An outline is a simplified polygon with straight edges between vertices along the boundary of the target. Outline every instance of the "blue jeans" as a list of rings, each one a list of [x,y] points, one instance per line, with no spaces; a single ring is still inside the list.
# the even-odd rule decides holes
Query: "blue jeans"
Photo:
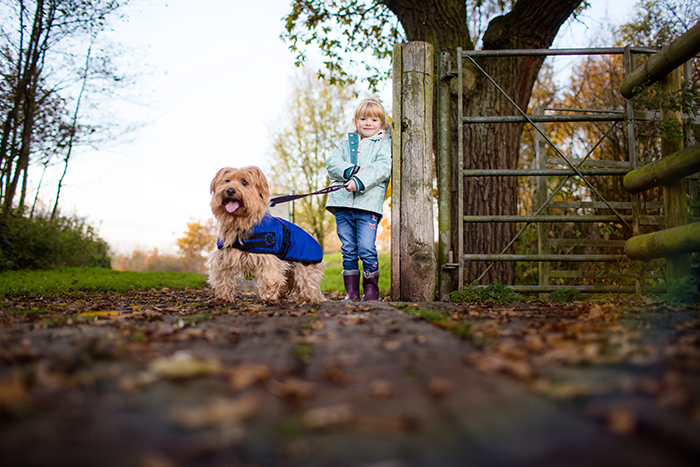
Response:
[[[371,273],[379,270],[378,257],[375,243],[376,239],[377,229],[381,216],[375,213],[354,209],[336,208],[335,215],[338,235],[342,245],[343,269],[347,271],[359,269],[358,259],[362,261],[364,273]]]

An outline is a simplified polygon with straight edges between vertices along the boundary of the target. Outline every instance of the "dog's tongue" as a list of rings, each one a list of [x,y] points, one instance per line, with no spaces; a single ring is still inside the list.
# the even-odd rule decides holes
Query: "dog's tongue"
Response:
[[[227,212],[232,213],[236,211],[240,206],[240,203],[237,201],[229,201],[225,207],[225,210],[226,208]]]

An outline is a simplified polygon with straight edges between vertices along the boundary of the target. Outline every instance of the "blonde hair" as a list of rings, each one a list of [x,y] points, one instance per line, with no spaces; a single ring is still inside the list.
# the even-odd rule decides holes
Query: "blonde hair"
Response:
[[[384,128],[382,129],[387,129],[387,116],[383,106],[380,104],[378,100],[372,98],[368,98],[361,101],[358,105],[355,111],[352,125],[355,126],[358,119],[362,117],[379,118]]]

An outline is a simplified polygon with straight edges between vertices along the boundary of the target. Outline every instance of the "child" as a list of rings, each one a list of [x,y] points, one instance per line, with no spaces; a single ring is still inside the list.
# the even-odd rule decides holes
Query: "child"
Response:
[[[348,134],[348,138],[342,140],[333,152],[327,158],[326,167],[332,181],[344,183],[345,189],[330,193],[325,208],[335,215],[338,235],[342,245],[343,269],[343,276],[346,293],[345,301],[359,299],[360,275],[358,260],[362,260],[363,270],[363,300],[377,300],[379,296],[378,282],[379,274],[378,256],[375,244],[377,228],[382,215],[382,208],[391,174],[392,143],[389,126],[386,122],[386,114],[382,105],[375,99],[363,99],[355,111],[353,121],[355,131]]]

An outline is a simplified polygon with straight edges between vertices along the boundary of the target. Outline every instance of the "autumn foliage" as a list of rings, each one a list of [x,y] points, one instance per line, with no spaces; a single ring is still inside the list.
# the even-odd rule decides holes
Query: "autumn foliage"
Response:
[[[133,271],[150,272],[156,271],[191,272],[207,274],[205,263],[208,253],[215,247],[216,237],[212,220],[204,223],[197,220],[191,220],[182,236],[175,240],[175,244],[178,249],[178,254],[174,255],[160,252],[157,248],[147,251],[135,250],[129,255],[116,255],[112,261],[112,269]]]

